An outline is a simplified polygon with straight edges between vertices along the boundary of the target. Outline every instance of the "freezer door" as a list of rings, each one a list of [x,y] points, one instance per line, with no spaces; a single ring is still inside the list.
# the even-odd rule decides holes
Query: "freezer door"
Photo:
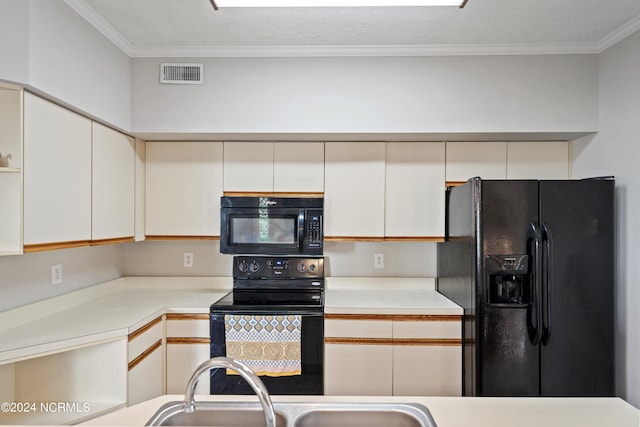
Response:
[[[531,308],[529,304],[488,304],[483,306],[483,328],[482,345],[483,349],[482,380],[482,396],[539,396],[539,355],[538,346],[531,343],[528,333],[528,317]]]
[[[543,236],[543,254],[545,258],[543,265],[543,321],[544,331],[541,350],[541,396],[614,396],[614,180],[582,180],[577,181],[540,181],[540,225]]]

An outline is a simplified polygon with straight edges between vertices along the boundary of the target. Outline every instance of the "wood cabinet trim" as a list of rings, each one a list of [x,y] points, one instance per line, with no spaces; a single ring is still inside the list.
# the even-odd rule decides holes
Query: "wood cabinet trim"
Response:
[[[91,246],[97,246],[110,244],[129,243],[134,242],[135,240],[134,236],[125,236],[127,237],[111,238],[106,239],[92,240],[90,243]]]
[[[33,244],[25,244],[23,250],[24,253],[31,253],[51,250],[66,249],[71,248],[86,247],[91,245],[91,240],[76,240],[78,241],[56,242]]]
[[[385,236],[384,241],[412,242],[444,242],[444,236]]]
[[[128,335],[128,342],[132,341],[152,328],[162,321],[162,317],[160,316],[149,322],[133,332]]]
[[[462,185],[466,183],[468,181],[446,181],[445,184],[446,187],[453,187]]]
[[[440,338],[401,338],[397,339],[391,338],[368,338],[346,337],[325,337],[324,344],[351,345],[374,345],[378,346],[382,345],[403,346],[462,346],[462,340],[456,338],[452,339]]]
[[[166,313],[166,320],[178,320],[176,321],[185,320],[210,320],[210,314],[198,313]]]
[[[254,192],[232,191],[226,191],[222,195],[229,197],[297,197],[306,198],[304,197],[313,198],[324,197],[324,192]]]
[[[363,320],[386,321],[407,321],[430,322],[458,322],[462,320],[462,315],[409,315],[387,314],[349,314],[329,313],[325,313],[324,318],[327,320]]]
[[[144,240],[153,241],[178,241],[201,240],[218,240],[221,238],[218,236],[214,236],[192,235],[146,235]]]
[[[162,346],[162,340],[160,339],[154,343],[154,344],[144,351],[138,356],[128,363],[128,371],[130,371],[143,361],[148,357],[154,352]]]
[[[167,337],[166,340],[167,345],[172,344],[210,344],[210,338],[194,337]]]
[[[357,241],[372,242],[377,242],[384,241],[384,236],[324,236],[324,241],[341,242],[353,242]]]

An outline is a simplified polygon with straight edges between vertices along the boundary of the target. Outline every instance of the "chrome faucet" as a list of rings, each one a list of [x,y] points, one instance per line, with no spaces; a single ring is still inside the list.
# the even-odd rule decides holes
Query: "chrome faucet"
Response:
[[[217,357],[208,360],[199,365],[192,375],[187,385],[183,407],[184,413],[191,413],[195,411],[195,390],[200,377],[203,373],[215,368],[222,368],[231,369],[239,374],[251,387],[257,396],[262,407],[267,427],[275,427],[275,413],[271,399],[265,385],[253,371],[240,362],[231,358],[223,357]]]

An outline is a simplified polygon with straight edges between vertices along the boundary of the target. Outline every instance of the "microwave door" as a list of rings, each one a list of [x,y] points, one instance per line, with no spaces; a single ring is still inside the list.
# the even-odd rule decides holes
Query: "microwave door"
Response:
[[[224,252],[221,244],[221,251],[225,253],[242,254],[276,254],[298,253],[301,239],[299,215],[297,211],[295,213],[271,212],[257,215],[253,213],[247,214],[233,214],[228,216],[227,235],[224,239],[228,252]]]

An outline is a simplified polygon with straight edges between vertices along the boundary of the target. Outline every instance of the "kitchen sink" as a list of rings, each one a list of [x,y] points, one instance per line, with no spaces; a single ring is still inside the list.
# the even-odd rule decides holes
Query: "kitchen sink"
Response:
[[[384,404],[376,403],[372,404],[358,403],[334,404],[316,404],[314,408],[298,416],[293,423],[293,427],[323,427],[330,426],[353,427],[435,427],[436,425],[425,406],[413,404]]]
[[[276,427],[324,427],[329,426],[352,427],[437,427],[427,408],[423,405],[411,403],[377,403],[365,402],[359,403],[343,402],[337,403],[325,402],[315,403],[293,402],[277,402],[273,404],[276,417]],[[261,406],[256,402],[198,402],[194,412],[188,413],[183,411],[184,402],[171,402],[162,406],[146,425],[165,426],[258,427],[266,426]]]

